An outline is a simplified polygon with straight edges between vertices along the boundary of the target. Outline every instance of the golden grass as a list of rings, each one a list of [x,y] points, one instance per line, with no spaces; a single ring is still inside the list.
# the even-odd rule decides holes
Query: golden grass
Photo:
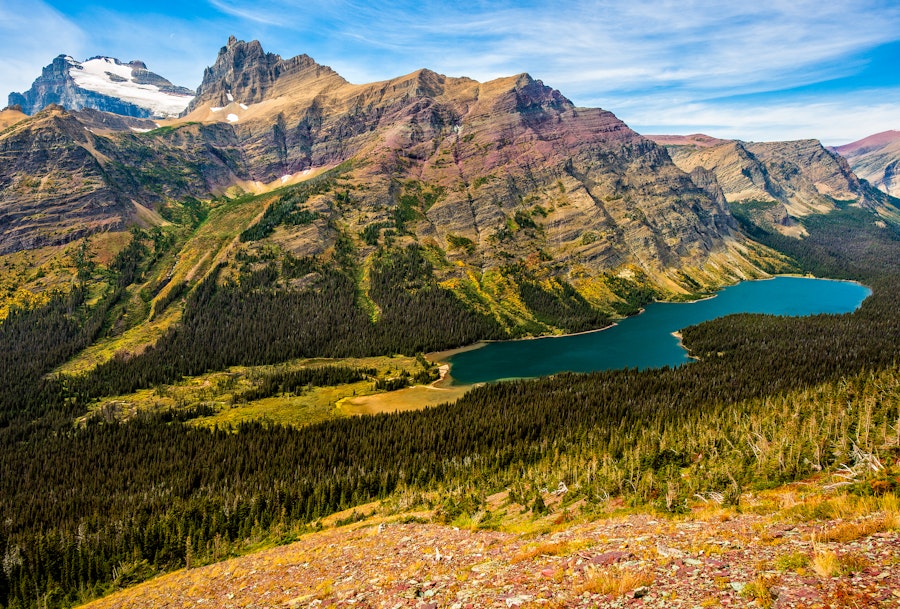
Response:
[[[835,576],[839,573],[840,567],[836,553],[832,551],[816,551],[812,562],[812,566],[815,573],[821,577],[828,578]]]
[[[880,496],[860,496],[845,493],[834,496],[818,494],[796,499],[789,507],[780,511],[778,515],[779,519],[802,522],[817,520],[836,519],[858,519],[876,516],[882,519],[882,530],[888,530],[900,527],[900,499],[894,494],[890,493]]]
[[[828,578],[843,575],[847,575],[861,571],[871,565],[868,559],[852,552],[839,555],[835,552],[831,550],[827,550],[817,547],[812,562],[813,571],[820,577]]]
[[[315,591],[315,597],[323,599],[331,595],[334,591],[334,581],[330,579],[317,583]]]
[[[553,531],[553,525],[546,519],[535,519],[520,517],[513,520],[506,522],[503,527],[504,531],[518,535],[525,539],[529,539],[548,534]]]
[[[727,522],[733,519],[737,514],[737,509],[730,507],[725,507],[715,504],[706,503],[693,506],[690,513],[690,519],[695,520],[709,522]]]
[[[772,607],[777,596],[773,591],[773,587],[777,584],[777,578],[763,575],[758,575],[755,579],[747,583],[741,592],[741,595],[754,601],[759,606],[767,609]]]
[[[530,545],[524,548],[514,555],[510,560],[512,564],[529,561],[540,556],[565,556],[584,548],[589,544],[586,542],[574,542],[562,541],[560,542],[546,542]]]
[[[859,572],[871,566],[871,561],[864,556],[851,552],[839,556],[840,571],[842,575],[847,575]]]
[[[346,415],[360,415],[420,410],[424,408],[450,402],[454,402],[467,392],[473,386],[456,386],[445,388],[439,388],[427,386],[415,386],[400,390],[363,396],[343,398],[337,406],[339,410]]]
[[[840,524],[830,529],[817,537],[818,540],[824,542],[850,542],[888,529],[887,522],[883,516],[857,522],[849,522]]]
[[[813,571],[822,578],[830,578],[842,575],[847,575],[861,571],[871,566],[871,562],[867,558],[852,552],[850,552],[839,555],[834,551],[825,549],[817,546],[812,562]]]
[[[607,567],[588,567],[585,571],[585,577],[583,582],[577,586],[576,591],[582,593],[621,596],[640,587],[649,585],[655,580],[651,574],[626,566],[615,565]]]

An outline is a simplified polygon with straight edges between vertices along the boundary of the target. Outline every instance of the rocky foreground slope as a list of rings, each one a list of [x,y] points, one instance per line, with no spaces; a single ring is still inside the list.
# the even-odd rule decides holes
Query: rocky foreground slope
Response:
[[[698,501],[692,513],[677,518],[643,514],[622,515],[585,522],[583,516],[568,522],[579,506],[562,507],[559,496],[547,496],[555,514],[535,520],[525,511],[510,532],[480,529],[475,521],[463,527],[422,523],[423,512],[413,517],[375,517],[359,523],[305,536],[295,543],[208,566],[178,571],[87,605],[92,609],[186,607],[376,607],[380,608],[643,607],[900,607],[900,514],[895,496],[865,499],[821,493],[819,483],[804,483],[744,498],[743,512]],[[490,499],[491,507],[516,513],[502,494]]]

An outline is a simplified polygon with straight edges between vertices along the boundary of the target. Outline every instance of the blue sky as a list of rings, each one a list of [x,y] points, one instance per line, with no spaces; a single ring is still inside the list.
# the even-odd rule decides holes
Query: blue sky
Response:
[[[606,107],[641,133],[697,133],[749,140],[817,138],[828,144],[840,144],[888,129],[900,129],[900,3],[895,0],[814,0],[731,2],[659,0],[551,1],[540,0],[456,3],[428,0],[373,4],[355,0],[272,0],[260,3],[235,0],[156,0],[152,2],[101,2],[94,0],[0,0],[0,103],[9,91],[23,91],[56,54],[65,53],[81,59],[100,54],[145,61],[149,68],[184,86],[195,87],[229,35],[260,40],[266,50],[288,57],[305,52],[355,83],[381,80],[427,67],[449,75],[486,79],[528,71],[580,105]]]

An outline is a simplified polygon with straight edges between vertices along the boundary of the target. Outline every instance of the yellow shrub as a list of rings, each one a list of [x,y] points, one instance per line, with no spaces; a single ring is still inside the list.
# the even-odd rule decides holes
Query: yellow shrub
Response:
[[[585,580],[577,589],[578,593],[588,592],[592,594],[608,594],[620,596],[642,586],[647,586],[653,582],[653,578],[650,574],[627,567],[619,566],[599,568],[589,567],[585,572]]]

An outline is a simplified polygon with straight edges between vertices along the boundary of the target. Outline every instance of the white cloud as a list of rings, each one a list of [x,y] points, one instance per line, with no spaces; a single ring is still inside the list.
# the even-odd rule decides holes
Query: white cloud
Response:
[[[279,26],[284,26],[290,23],[290,13],[286,14],[283,12],[270,13],[257,4],[253,4],[233,2],[226,0],[208,0],[211,5],[222,12],[237,18],[249,21],[268,25]]]
[[[50,63],[53,58],[61,53],[80,55],[85,46],[86,35],[79,27],[48,5],[38,0],[4,0],[0,5],[0,55],[3,59],[0,63],[0,107],[5,106],[5,95],[10,92],[21,92],[28,89],[35,78],[40,75],[42,68]]]
[[[900,17],[900,8],[881,7],[878,19],[872,19],[873,4],[866,0],[826,4],[804,0],[791,3],[767,0],[750,3],[634,1],[612,3],[608,2],[544,3],[524,8],[502,3],[454,5],[426,2],[416,10],[401,5],[370,7],[357,2],[334,0],[328,13],[336,34],[369,46],[373,57],[360,56],[357,61],[374,66],[404,63],[409,67],[428,59],[438,69],[472,71],[495,75],[521,71],[542,72],[549,81],[577,82],[598,63],[621,71],[616,89],[638,88],[649,82],[709,89],[737,87],[743,92],[760,90],[782,81],[799,84],[847,70],[838,63],[822,69],[822,62],[834,61],[870,46],[895,39]],[[230,1],[228,10],[272,22],[274,14],[290,15],[303,10],[300,2],[285,0],[266,3],[268,13],[258,12],[253,4]]]

